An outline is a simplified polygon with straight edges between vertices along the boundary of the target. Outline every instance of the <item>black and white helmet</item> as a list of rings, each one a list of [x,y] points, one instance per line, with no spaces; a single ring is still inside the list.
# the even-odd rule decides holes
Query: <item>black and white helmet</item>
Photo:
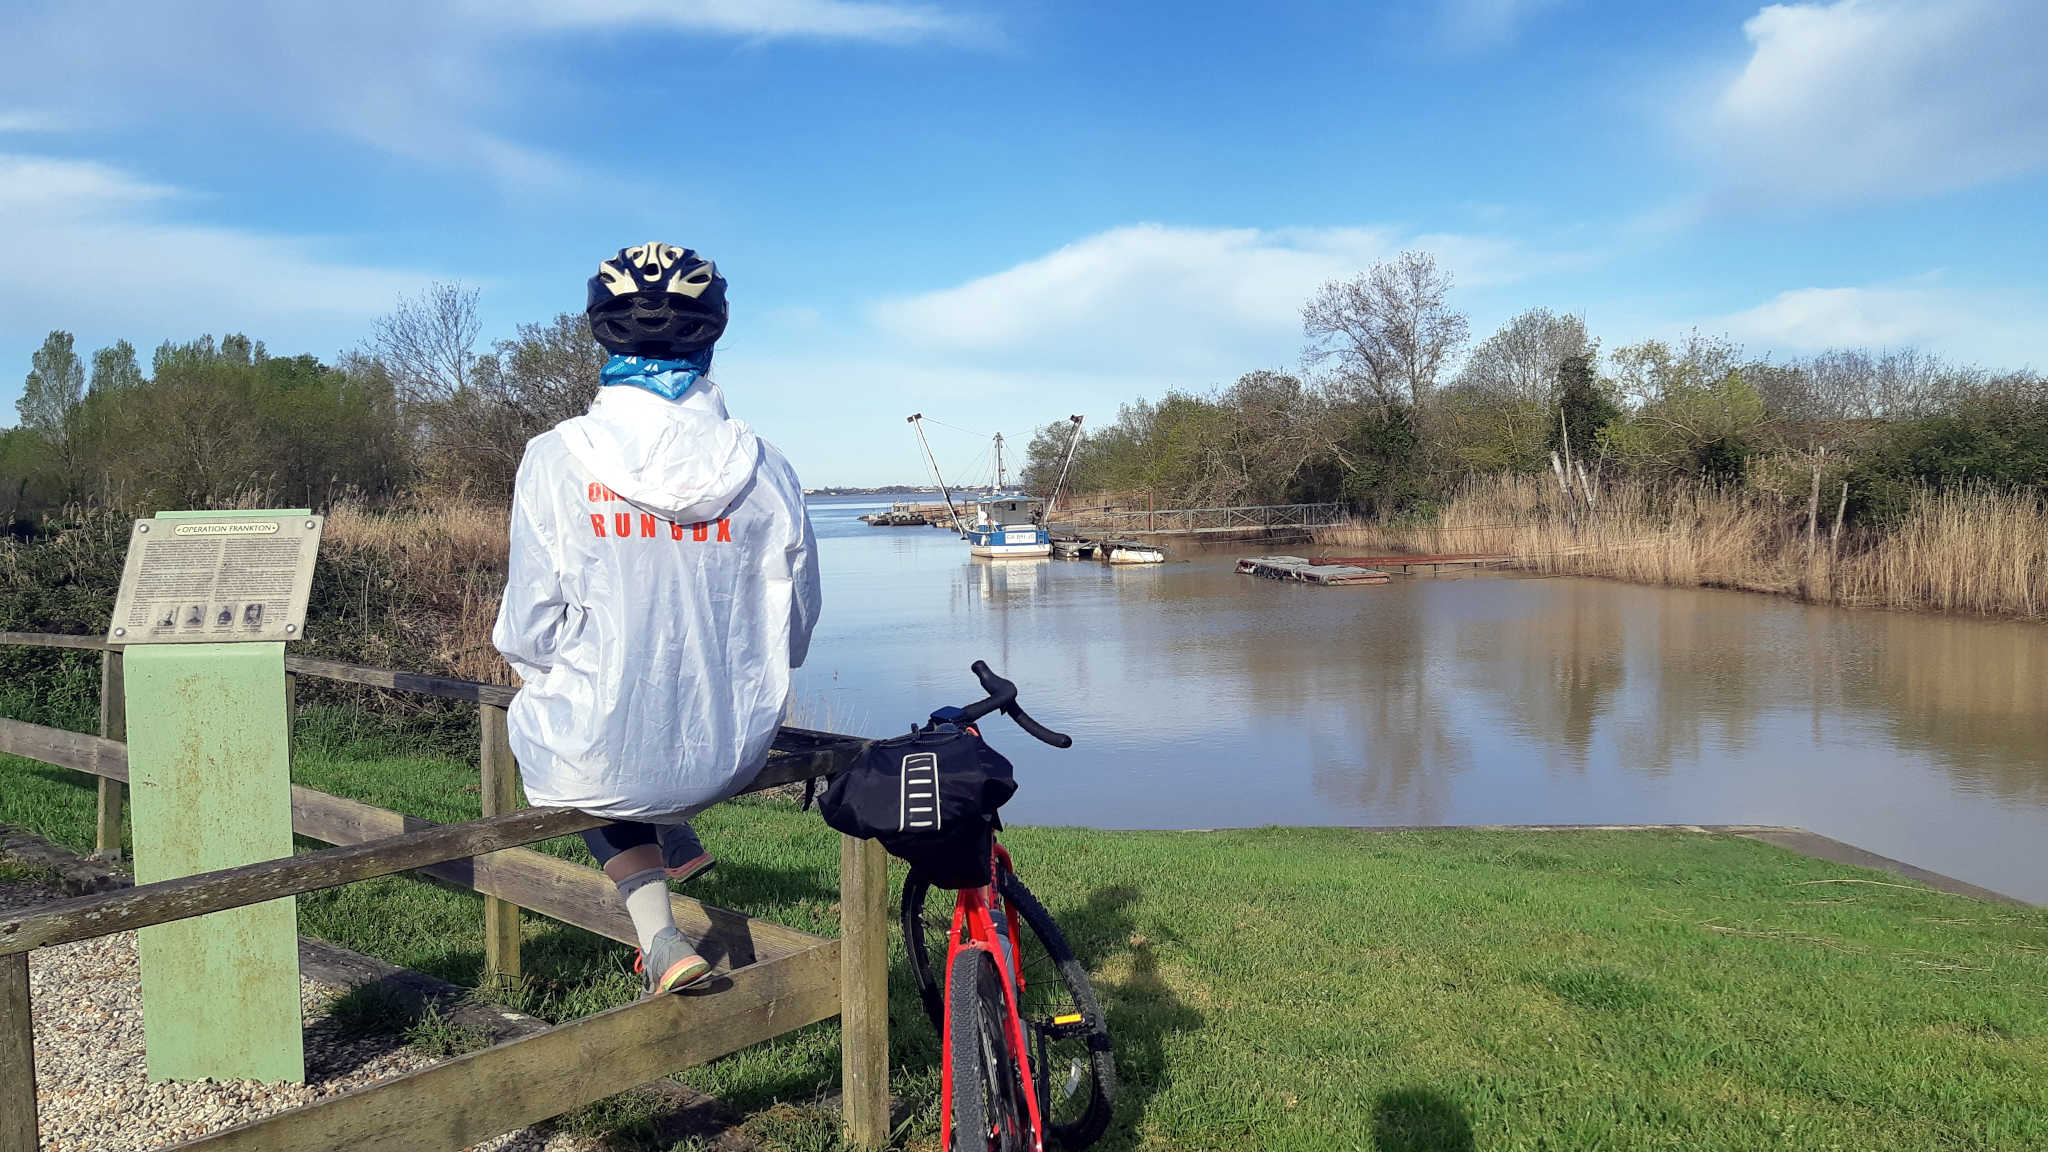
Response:
[[[602,346],[616,354],[675,359],[711,347],[727,324],[726,282],[711,262],[689,249],[656,242],[626,248],[600,264],[597,274],[589,280],[587,311],[593,335]]]

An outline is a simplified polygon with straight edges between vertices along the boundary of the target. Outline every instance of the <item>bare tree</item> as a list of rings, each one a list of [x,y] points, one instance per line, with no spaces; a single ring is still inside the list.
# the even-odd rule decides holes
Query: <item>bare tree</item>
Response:
[[[376,322],[370,349],[390,375],[402,401],[412,403],[448,400],[465,394],[472,386],[477,364],[476,346],[481,330],[476,311],[477,290],[453,282],[434,282],[417,296],[401,297],[394,310]]]
[[[1448,271],[1440,269],[1431,253],[1409,251],[1350,280],[1326,282],[1303,308],[1303,329],[1309,343],[1304,354],[1311,363],[1332,362],[1344,381],[1386,403],[1402,397],[1419,406],[1427,399],[1445,362],[1465,343],[1469,329],[1467,318],[1445,302],[1454,280]]]
[[[1548,406],[1556,390],[1559,366],[1569,357],[1591,354],[1593,348],[1582,319],[1568,314],[1556,314],[1545,308],[1533,308],[1519,314],[1473,350],[1455,383],[1479,396],[1498,399],[1513,398]]]
[[[534,435],[587,410],[599,387],[599,375],[610,354],[592,338],[587,316],[563,312],[549,322],[520,324],[513,339],[498,342],[485,363],[489,378],[480,386],[496,400],[520,412]]]

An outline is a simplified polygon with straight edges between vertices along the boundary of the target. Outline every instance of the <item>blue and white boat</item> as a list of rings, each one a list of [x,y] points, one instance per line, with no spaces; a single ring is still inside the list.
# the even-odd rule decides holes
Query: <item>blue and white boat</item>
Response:
[[[1052,551],[1049,534],[1044,524],[1045,501],[1026,497],[999,496],[982,499],[976,503],[973,517],[963,530],[973,555],[984,557],[1048,557]]]

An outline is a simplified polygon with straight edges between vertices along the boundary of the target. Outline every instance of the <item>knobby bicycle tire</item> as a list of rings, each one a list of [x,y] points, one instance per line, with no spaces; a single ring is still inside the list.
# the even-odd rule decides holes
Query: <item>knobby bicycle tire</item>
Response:
[[[951,1050],[947,1055],[952,1071],[952,1125],[951,1152],[1028,1152],[1031,1144],[1017,1061],[1010,1047],[1002,981],[993,959],[984,949],[965,949],[956,956],[951,972]]]
[[[1039,1049],[1028,1054],[1037,1082],[1033,1084],[1050,1143],[1069,1152],[1078,1152],[1099,1139],[1111,1123],[1116,1087],[1114,1064],[1106,1021],[1084,970],[1051,916],[1015,874],[1004,871],[998,881],[999,891],[1037,942],[1038,961],[1028,940],[1015,942],[1024,954],[1020,962],[1027,978],[1027,1000],[1037,1000],[1045,978],[1055,973],[1086,1029],[1056,1044],[1068,1067],[1056,1071],[1047,1057],[1048,1043],[1039,1028],[1048,1023],[1024,1011],[1027,1039],[1039,1041]],[[942,904],[929,924],[923,912],[932,889],[914,870],[905,883],[901,901],[902,922],[911,966],[922,999],[935,1027],[941,1029],[946,999],[937,973],[948,952],[951,904]],[[1087,1095],[1077,1096],[1085,1076]]]

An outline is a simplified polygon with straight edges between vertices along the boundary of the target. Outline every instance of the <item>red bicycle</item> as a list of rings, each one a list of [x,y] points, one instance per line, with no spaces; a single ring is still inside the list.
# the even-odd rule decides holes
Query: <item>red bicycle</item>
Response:
[[[950,910],[929,898],[933,886],[913,869],[902,892],[902,918],[912,969],[926,1010],[941,1035],[941,1133],[951,1152],[1042,1152],[1048,1146],[1078,1151],[1102,1136],[1111,1119],[1116,1082],[1107,1025],[1085,973],[1053,919],[1018,878],[1011,855],[992,838],[990,884],[960,890]],[[932,721],[967,729],[990,712],[1000,711],[1033,736],[1058,748],[1071,746],[1071,738],[1040,726],[1017,705],[1017,688],[978,660],[972,667],[990,696],[971,706],[934,711]]]

